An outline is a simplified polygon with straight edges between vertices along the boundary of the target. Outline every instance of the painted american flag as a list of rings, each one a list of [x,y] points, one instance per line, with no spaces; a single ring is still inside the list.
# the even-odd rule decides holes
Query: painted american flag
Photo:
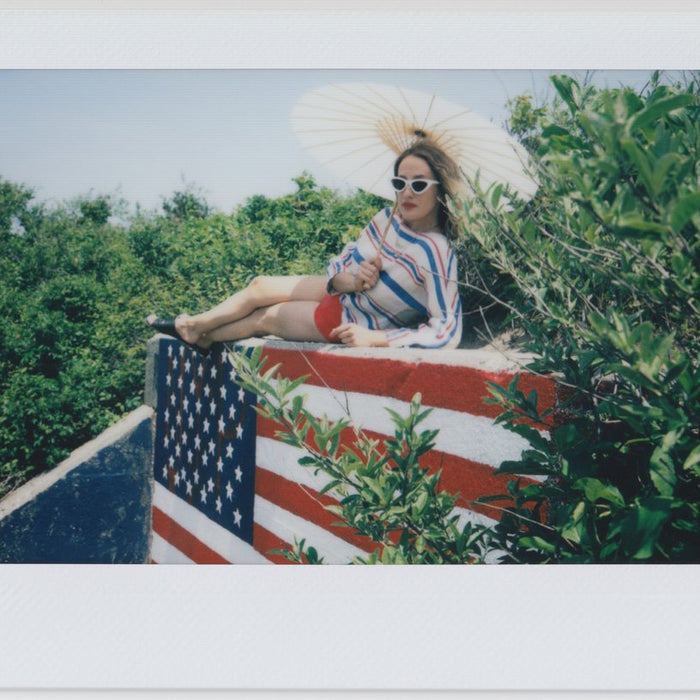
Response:
[[[206,360],[175,340],[160,340],[154,471],[155,480],[152,559],[155,563],[289,563],[273,550],[291,547],[296,539],[315,547],[326,563],[347,563],[376,549],[376,544],[337,524],[338,518],[324,507],[338,503],[329,495],[320,493],[329,478],[297,463],[303,452],[284,443],[277,435],[278,426],[254,412],[255,397],[236,385],[236,376],[223,348],[216,348]],[[387,407],[405,415],[414,393],[421,392],[424,406],[434,408],[423,428],[439,428],[435,449],[426,456],[425,467],[442,470],[441,488],[459,494],[457,509],[460,519],[495,524],[505,503],[473,504],[475,497],[504,492],[510,476],[493,473],[503,460],[517,458],[527,444],[519,437],[492,422],[499,409],[483,402],[489,380],[506,385],[514,373],[465,366],[463,351],[396,352],[367,358],[337,346],[304,346],[266,342],[263,353],[270,366],[280,363],[282,375],[293,378],[309,376],[298,392],[306,395],[308,408],[316,415],[336,419],[348,417],[372,437],[382,438],[394,433]],[[553,382],[525,375],[521,379],[522,390],[536,389],[543,403],[550,405],[554,398]],[[350,429],[345,439],[352,441]]]

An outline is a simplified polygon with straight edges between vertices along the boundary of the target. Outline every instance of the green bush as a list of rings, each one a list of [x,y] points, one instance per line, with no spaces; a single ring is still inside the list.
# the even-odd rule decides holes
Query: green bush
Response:
[[[464,233],[479,240],[484,256],[512,281],[516,293],[506,299],[488,290],[528,332],[536,359],[529,368],[535,372],[554,376],[569,397],[554,414],[539,415],[532,397],[525,397],[515,385],[506,390],[493,387],[494,398],[506,409],[499,421],[530,439],[532,448],[518,461],[501,465],[500,472],[547,475],[545,484],[512,489],[518,504],[496,530],[512,561],[605,562],[697,562],[700,557],[700,333],[700,194],[698,190],[700,115],[697,84],[666,86],[656,80],[640,95],[627,88],[596,90],[562,76],[552,78],[560,100],[548,109],[518,109],[511,125],[533,148],[540,188],[533,202],[508,205],[499,186],[464,206]],[[551,436],[541,436],[518,421],[524,415],[551,423]],[[539,528],[526,520],[546,506],[549,518]]]

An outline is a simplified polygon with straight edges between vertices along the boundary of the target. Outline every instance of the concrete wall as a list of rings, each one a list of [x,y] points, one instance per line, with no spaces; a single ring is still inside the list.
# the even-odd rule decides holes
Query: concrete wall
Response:
[[[276,550],[290,548],[297,539],[315,547],[326,563],[347,563],[376,549],[375,544],[334,523],[339,519],[324,507],[337,504],[332,492],[324,492],[329,477],[298,464],[304,452],[279,440],[277,425],[254,413],[255,397],[240,394],[225,348],[216,345],[207,359],[174,340],[161,335],[149,343],[147,398],[156,410],[152,560],[157,563],[288,563]],[[423,461],[431,471],[440,469],[442,489],[459,495],[456,511],[460,519],[495,525],[508,501],[476,504],[476,497],[504,493],[511,476],[494,474],[501,461],[518,458],[528,443],[492,421],[499,409],[484,403],[490,381],[506,386],[520,370],[522,357],[504,355],[494,350],[352,349],[334,345],[266,340],[243,342],[241,348],[261,345],[269,367],[279,364],[281,375],[291,378],[308,377],[297,393],[307,396],[307,407],[318,417],[349,418],[355,427],[381,441],[394,432],[387,408],[406,416],[411,398],[419,391],[432,413],[423,427],[440,430],[434,449]],[[526,393],[535,388],[543,408],[555,401],[554,383],[523,373],[521,387]],[[352,429],[344,437],[345,445],[353,445]],[[525,484],[535,478],[523,477]]]
[[[0,563],[143,563],[148,561],[151,525],[152,435],[152,409],[143,405],[93,440],[77,450],[53,470],[37,477],[0,501]]]

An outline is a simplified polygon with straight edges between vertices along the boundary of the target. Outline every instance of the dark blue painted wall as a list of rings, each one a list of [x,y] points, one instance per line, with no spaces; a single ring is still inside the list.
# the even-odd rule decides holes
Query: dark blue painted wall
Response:
[[[102,449],[25,504],[20,506],[0,520],[0,563],[143,563],[148,561],[151,518],[152,439],[150,418],[141,422],[127,435]]]

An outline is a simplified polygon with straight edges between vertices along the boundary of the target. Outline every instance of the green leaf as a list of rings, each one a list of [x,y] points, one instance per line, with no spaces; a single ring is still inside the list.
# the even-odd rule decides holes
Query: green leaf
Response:
[[[660,99],[650,103],[633,117],[628,124],[628,131],[631,132],[638,129],[642,129],[674,110],[687,106],[696,102],[695,96],[691,94],[680,94]]]
[[[671,224],[674,230],[678,232],[685,226],[692,216],[700,211],[700,192],[693,192],[693,193],[683,196],[678,199],[673,207],[671,215]]]

